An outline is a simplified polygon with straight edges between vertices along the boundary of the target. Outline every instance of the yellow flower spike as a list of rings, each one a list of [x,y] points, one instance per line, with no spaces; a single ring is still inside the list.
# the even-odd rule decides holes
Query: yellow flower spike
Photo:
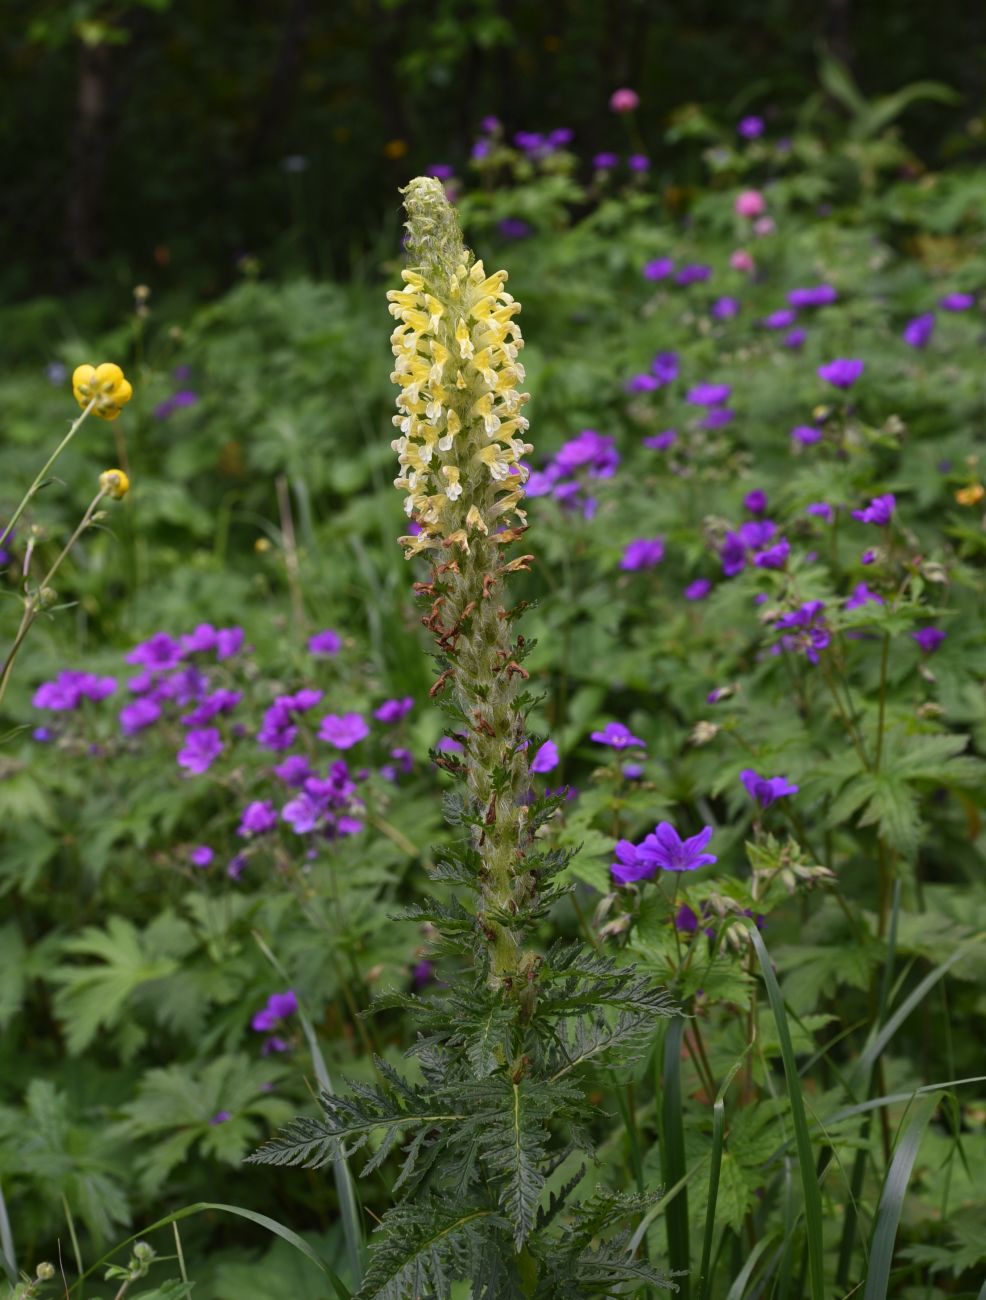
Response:
[[[955,491],[955,499],[958,504],[965,506],[977,505],[986,495],[986,487],[980,483],[976,483]]]
[[[80,406],[84,408],[93,403],[92,413],[100,418],[111,420],[118,418],[123,406],[131,399],[133,389],[119,366],[113,363],[103,363],[96,367],[86,364],[76,367],[72,377],[73,393]]]
[[[126,496],[130,487],[130,482],[128,476],[122,470],[114,468],[102,472],[99,477],[99,485],[101,490],[112,499],[119,500]]]

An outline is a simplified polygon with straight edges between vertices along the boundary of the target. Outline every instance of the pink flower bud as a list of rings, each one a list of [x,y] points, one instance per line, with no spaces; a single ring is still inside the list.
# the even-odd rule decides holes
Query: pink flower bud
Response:
[[[755,265],[752,255],[747,251],[743,249],[738,249],[731,254],[729,261],[730,267],[735,270],[740,272],[749,273],[753,272]]]
[[[762,193],[757,190],[745,190],[738,194],[734,203],[734,209],[738,216],[751,219],[762,216],[766,210],[766,202]]]
[[[617,113],[628,113],[633,111],[639,106],[639,97],[636,91],[629,88],[620,88],[613,92],[609,101],[610,110]]]

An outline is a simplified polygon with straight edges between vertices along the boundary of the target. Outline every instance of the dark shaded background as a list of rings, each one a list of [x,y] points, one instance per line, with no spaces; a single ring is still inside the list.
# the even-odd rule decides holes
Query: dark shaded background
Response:
[[[963,95],[955,109],[918,105],[907,114],[908,139],[931,162],[939,161],[950,129],[980,112],[986,80],[986,6],[959,0],[854,3],[850,0],[253,0],[10,0],[0,10],[5,111],[0,122],[0,149],[5,165],[2,235],[8,251],[1,287],[7,299],[64,291],[108,278],[128,286],[152,273],[207,295],[224,287],[244,253],[259,256],[268,269],[346,274],[393,211],[395,186],[433,162],[465,164],[480,116],[497,113],[509,131],[571,126],[581,155],[622,145],[621,123],[606,108],[612,89],[629,84],[644,96],[637,123],[659,174],[673,174],[674,160],[662,142],[670,111],[686,102],[700,101],[727,122],[745,110],[765,113],[779,130],[816,87],[819,52],[826,48],[845,61],[868,96],[920,79],[941,79]]]

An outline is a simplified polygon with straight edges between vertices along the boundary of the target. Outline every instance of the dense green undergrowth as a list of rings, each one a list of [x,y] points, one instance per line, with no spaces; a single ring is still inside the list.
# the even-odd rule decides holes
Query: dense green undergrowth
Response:
[[[983,174],[920,175],[896,136],[856,123],[839,147],[807,135],[734,143],[694,115],[678,125],[702,148],[708,182],[667,206],[641,180],[600,173],[586,192],[560,149],[533,160],[501,144],[459,205],[469,239],[522,303],[530,419],[529,574],[517,574],[539,749],[532,789],[567,792],[540,833],[547,849],[580,850],[563,870],[574,890],[538,922],[538,945],[577,939],[669,988],[686,1015],[656,1029],[637,1058],[595,1075],[586,1193],[640,1195],[627,1209],[634,1249],[677,1272],[681,1295],[728,1296],[976,1296],[986,1267],[986,1116],[981,1044],[986,1013],[984,499]],[[456,733],[426,701],[433,677],[397,536],[405,527],[394,479],[384,279],[274,284],[249,275],[225,298],[177,319],[155,303],[100,340],[76,337],[69,312],[6,314],[40,350],[0,378],[5,428],[3,509],[13,506],[71,411],[65,368],[106,357],[125,364],[136,394],[119,422],[84,429],[6,547],[5,606],[13,610],[23,568],[56,553],[108,463],[126,467],[134,487],[103,530],[86,534],[61,578],[60,608],[35,628],[6,700],[0,872],[0,1176],[10,1227],[0,1242],[21,1268],[61,1258],[68,1287],[118,1240],[191,1203],[211,1205],[180,1223],[184,1262],[155,1266],[150,1279],[188,1272],[196,1297],[323,1296],[335,1285],[291,1246],[216,1208],[231,1203],[291,1225],[353,1290],[372,1225],[389,1203],[402,1158],[397,1147],[353,1189],[345,1170],[258,1169],[241,1161],[324,1088],[385,1081],[412,1043],[401,997],[364,1016],[375,994],[455,991],[462,957],[438,946],[432,918],[391,919],[420,900],[454,830],[439,824]],[[710,826],[713,863],[682,872],[656,868],[645,837],[663,822],[690,838]],[[548,1188],[557,1192],[580,1162],[562,1159]],[[176,1251],[170,1227],[151,1234],[162,1256]],[[87,1295],[118,1295],[117,1280],[87,1282]],[[187,1295],[180,1282],[128,1296]]]

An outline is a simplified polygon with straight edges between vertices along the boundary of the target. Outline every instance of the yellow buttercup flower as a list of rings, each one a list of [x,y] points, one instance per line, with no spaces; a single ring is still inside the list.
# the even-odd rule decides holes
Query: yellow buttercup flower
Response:
[[[86,408],[93,401],[92,414],[107,420],[116,419],[132,395],[132,387],[119,366],[113,363],[103,363],[96,367],[86,364],[78,366],[73,373],[72,380],[73,393],[80,406]]]
[[[955,499],[958,504],[965,506],[977,505],[986,495],[986,487],[980,483],[976,483],[961,489],[955,491]]]
[[[117,500],[121,499],[128,493],[130,485],[129,478],[122,470],[113,468],[105,471],[99,475],[99,487],[108,496]]]

